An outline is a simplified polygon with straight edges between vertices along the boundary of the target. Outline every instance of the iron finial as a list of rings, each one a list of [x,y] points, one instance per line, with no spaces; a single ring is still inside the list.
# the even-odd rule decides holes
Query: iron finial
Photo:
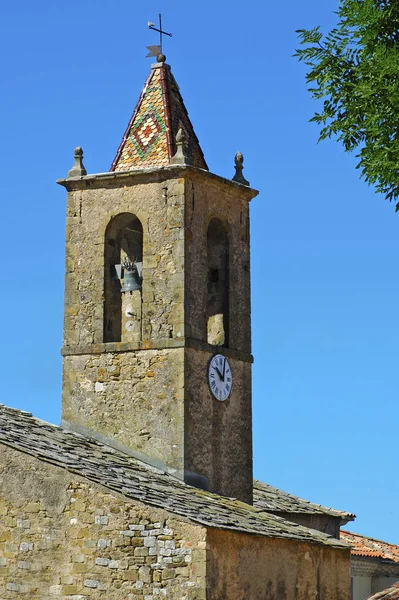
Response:
[[[167,32],[162,29],[162,16],[163,15],[159,14],[159,28],[156,27],[155,24],[150,21],[148,24],[149,29],[159,32],[160,36],[160,41],[159,45],[155,46],[147,46],[149,53],[146,57],[150,57],[154,56],[157,57],[158,62],[165,63],[166,58],[163,52],[163,37],[164,35],[172,37],[172,34]]]

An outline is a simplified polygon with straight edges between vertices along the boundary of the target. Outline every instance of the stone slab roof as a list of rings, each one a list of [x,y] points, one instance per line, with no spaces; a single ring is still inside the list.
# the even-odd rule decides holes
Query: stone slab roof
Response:
[[[347,531],[341,529],[341,539],[352,546],[351,553],[354,556],[363,557],[376,558],[392,562],[399,563],[399,546]]]
[[[368,600],[399,600],[399,583],[397,583],[392,586],[382,591],[377,593],[369,598]]]
[[[206,527],[229,530],[275,538],[281,538],[339,548],[349,548],[346,544],[320,532],[293,523],[236,500],[222,497],[190,486],[161,471],[115,449],[85,436],[70,432],[51,424],[38,420],[28,413],[0,405],[0,443],[30,455],[101,485],[130,499],[142,502],[148,505],[163,509]]]
[[[340,518],[342,525],[355,519],[354,514],[325,507],[297,497],[267,484],[254,480],[254,505],[258,508],[275,514],[284,513],[290,513],[312,515],[324,515],[332,517]]]
[[[204,156],[187,111],[178,86],[169,66],[163,63],[153,65],[152,70],[145,84],[137,105],[130,120],[110,170],[119,171],[149,167],[159,167],[169,165],[176,151],[176,136],[179,129],[184,133],[185,143],[185,152],[188,164],[204,169],[208,169]]]

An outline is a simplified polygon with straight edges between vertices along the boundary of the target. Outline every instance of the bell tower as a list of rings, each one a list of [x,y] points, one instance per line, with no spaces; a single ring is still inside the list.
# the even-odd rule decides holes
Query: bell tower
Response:
[[[236,155],[236,174],[232,181],[210,173],[172,72],[161,54],[150,73],[109,172],[88,175],[83,165],[81,148],[75,149],[75,164],[66,178],[57,182],[67,189],[66,258],[62,425],[115,446],[175,475],[189,484],[252,503],[251,342],[249,228],[249,202],[257,193],[242,176],[242,155]]]

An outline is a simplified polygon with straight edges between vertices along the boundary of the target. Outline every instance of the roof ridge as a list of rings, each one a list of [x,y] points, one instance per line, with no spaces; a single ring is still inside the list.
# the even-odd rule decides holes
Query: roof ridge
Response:
[[[145,94],[149,86],[150,81],[154,75],[154,71],[151,71],[146,80],[138,101],[133,112],[119,146],[115,157],[113,161],[111,166],[110,171],[114,171],[117,163],[120,157],[127,139],[129,132],[138,112],[140,108]]]
[[[163,65],[160,69],[160,79],[162,91],[164,106],[164,111],[166,128],[167,146],[169,163],[175,153],[175,143],[173,135],[172,122],[170,102],[170,98],[169,79],[168,75],[171,71],[169,65]]]
[[[189,113],[186,107],[185,107],[186,111],[186,116],[190,125],[191,126],[193,135],[197,144],[203,160],[205,164],[205,168],[208,169],[208,166],[205,159],[204,154],[200,145],[198,137],[196,134],[194,127],[190,118]],[[180,91],[180,86],[178,85],[176,80],[170,67],[169,68],[169,75],[176,89],[180,102],[185,106],[183,98]]]

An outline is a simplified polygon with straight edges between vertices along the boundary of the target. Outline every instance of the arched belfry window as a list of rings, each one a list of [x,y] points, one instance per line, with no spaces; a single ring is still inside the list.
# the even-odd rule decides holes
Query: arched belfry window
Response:
[[[135,215],[128,213],[122,213],[113,218],[108,225],[105,234],[104,267],[104,342],[137,341],[141,340],[141,298],[142,276],[143,242],[143,229],[140,221]]]
[[[229,341],[228,337],[229,329],[229,275],[228,271],[229,251],[229,247],[227,233],[225,227],[221,221],[217,219],[212,219],[209,225],[207,235],[207,256],[208,278],[207,321],[207,340],[209,344],[216,345],[228,346]]]

